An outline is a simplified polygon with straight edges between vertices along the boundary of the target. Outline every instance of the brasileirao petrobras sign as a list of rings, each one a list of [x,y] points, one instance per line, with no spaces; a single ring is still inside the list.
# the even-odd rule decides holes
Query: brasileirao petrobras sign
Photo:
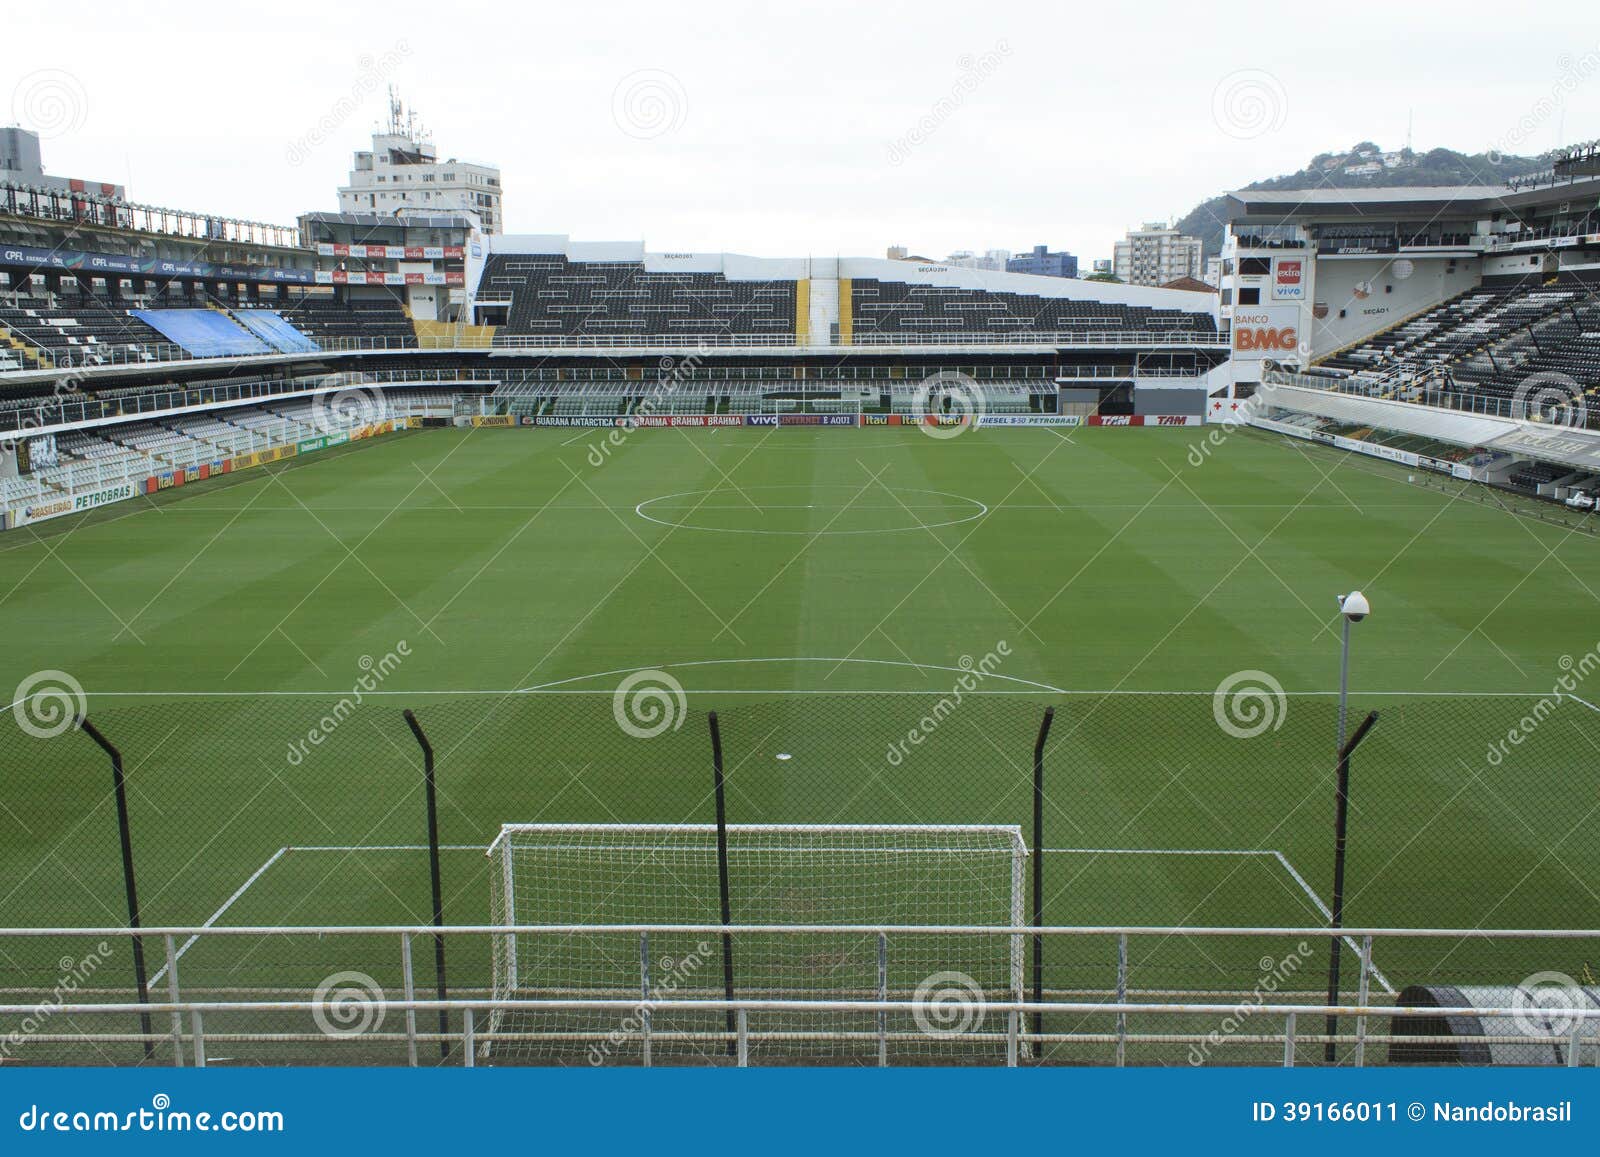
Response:
[[[131,499],[137,495],[133,483],[121,483],[88,492],[45,500],[11,509],[9,521],[11,527],[15,527],[92,509],[112,503]]]

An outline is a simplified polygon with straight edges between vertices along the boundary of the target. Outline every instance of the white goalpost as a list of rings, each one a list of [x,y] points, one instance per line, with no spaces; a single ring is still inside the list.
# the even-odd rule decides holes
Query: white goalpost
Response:
[[[942,935],[893,931],[903,926],[1023,926],[1026,849],[1019,827],[974,825],[727,825],[730,969],[721,933],[506,932],[493,937],[493,994],[496,999],[602,998],[632,1001],[629,1014],[569,1012],[494,1012],[488,1032],[520,1037],[489,1041],[486,1055],[507,1060],[645,1063],[663,1059],[716,1057],[728,1044],[724,1014],[656,1013],[655,1000],[723,999],[729,979],[736,997],[794,1000],[927,1001],[925,1014],[751,1013],[747,1019],[751,1053],[783,1058],[953,1056],[983,1049],[1003,1054],[1004,1017],[983,1014],[985,1003],[1024,997],[1024,935]],[[723,910],[716,825],[507,824],[491,845],[492,922],[499,926],[720,925]],[[744,933],[739,925],[842,925],[884,928],[885,932]]]

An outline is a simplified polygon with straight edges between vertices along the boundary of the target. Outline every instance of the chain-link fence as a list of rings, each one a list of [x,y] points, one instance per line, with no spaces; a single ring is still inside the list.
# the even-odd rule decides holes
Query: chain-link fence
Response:
[[[728,824],[1017,827],[1026,845],[1024,919],[1054,926],[1328,929],[1334,900],[1338,699],[1243,686],[1210,695],[913,693],[700,695],[630,680],[614,693],[91,696],[86,715],[123,758],[128,842],[145,926],[421,925],[435,917],[423,753],[401,713],[409,707],[435,754],[440,911],[450,926],[491,922],[489,846],[503,824],[715,824],[716,808],[709,712],[717,712]],[[1600,713],[1572,696],[1356,696],[1348,730],[1374,710],[1379,718],[1351,758],[1342,924],[1366,928],[1600,928]],[[1439,992],[1508,989],[1549,976],[1592,987],[1600,970],[1600,938],[1417,938],[1364,947],[1358,939],[1131,934],[1121,937],[1047,937],[1026,947],[1021,994],[1050,1000],[1323,1001],[1336,943],[1347,1000],[1364,987],[1376,1003],[1433,999]],[[20,703],[0,729],[0,927],[126,926],[129,902],[110,759],[83,731]],[[391,994],[403,991],[407,974],[394,936],[205,938],[172,946],[186,999],[305,999],[352,975]],[[131,944],[0,941],[0,986],[14,1004],[68,991],[91,999],[126,1000],[134,993]],[[844,875],[774,860],[759,911],[797,923],[943,923],[939,900],[919,901],[927,917],[871,899],[871,883],[852,876],[855,909],[838,909]],[[1117,1015],[1084,1013],[1042,1017],[1034,1061],[1179,1063],[1194,1059],[1177,1043],[1120,1043]],[[450,936],[444,986],[450,997],[489,996],[496,988],[492,941]],[[654,903],[639,922],[710,924],[720,919],[716,881],[697,881],[683,904]],[[904,894],[950,897],[973,885],[959,867],[938,867]],[[25,1045],[32,1060],[140,1060],[141,1046],[129,1041],[103,1055]],[[517,912],[518,923],[581,923],[593,897],[578,892],[559,912]],[[420,996],[439,991],[432,945],[418,941],[410,975]],[[1276,1060],[1282,1046],[1203,1050],[1205,1063]],[[828,949],[799,957],[809,990],[827,991]],[[145,978],[156,997],[171,983],[166,953],[150,946]],[[563,953],[608,952],[593,936],[569,935]],[[858,952],[847,969],[857,990],[877,973]],[[239,1060],[280,1059],[281,1050],[240,1042]],[[723,993],[721,952],[700,983],[709,995]],[[221,1033],[254,1022],[243,1012],[207,1027]],[[741,922],[741,894],[727,895],[732,923]],[[897,989],[915,981],[888,963]]]

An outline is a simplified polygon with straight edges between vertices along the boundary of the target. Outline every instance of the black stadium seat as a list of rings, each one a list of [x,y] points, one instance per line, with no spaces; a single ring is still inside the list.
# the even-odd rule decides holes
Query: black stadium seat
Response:
[[[716,335],[793,337],[797,294],[794,281],[738,281],[713,273],[648,272],[637,262],[569,262],[563,255],[492,255],[480,283],[480,295],[509,294],[512,301],[503,334],[553,337],[620,336],[652,337]]]
[[[1049,297],[857,278],[851,287],[851,308],[854,333],[865,336],[1032,333],[1062,335],[1104,332],[1215,332],[1215,322],[1209,313],[1159,309],[1097,301]]]

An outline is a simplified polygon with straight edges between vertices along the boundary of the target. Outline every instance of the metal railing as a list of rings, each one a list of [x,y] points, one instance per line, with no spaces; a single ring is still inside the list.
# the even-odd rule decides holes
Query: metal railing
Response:
[[[11,330],[12,335],[25,342],[39,365],[0,372],[0,381],[9,373],[48,371],[92,372],[100,369],[166,365],[171,363],[250,359],[276,361],[362,353],[435,353],[457,351],[550,351],[690,354],[712,350],[740,349],[787,353],[897,348],[1060,347],[1226,348],[1228,339],[1210,331],[1181,332],[1097,331],[1034,334],[858,335],[847,345],[800,344],[790,335],[775,337],[722,334],[718,335],[652,336],[629,335],[548,337],[457,332],[429,335],[423,345],[413,338],[318,338],[318,351],[298,353],[276,351],[196,350],[168,343],[109,342],[67,347],[46,347],[22,332]]]
[[[1207,370],[1200,368],[1162,367],[1137,367],[1095,365],[1091,366],[1063,366],[1055,374],[1053,380],[1057,382],[1097,379],[1131,380],[1144,379],[1198,379],[1206,376]]]
[[[854,333],[848,343],[798,343],[792,335],[746,335],[726,334],[643,335],[637,334],[561,336],[516,335],[496,334],[493,345],[495,349],[579,349],[602,348],[673,349],[701,347],[714,348],[822,349],[835,350],[862,347],[940,346],[1103,346],[1200,347],[1227,346],[1227,338],[1213,330],[1163,330],[1159,331],[1083,330],[1069,331],[923,333]]]
[[[494,1044],[610,1042],[638,1046],[641,1064],[652,1064],[651,1043],[713,1046],[698,1058],[715,1062],[723,1049],[742,1067],[759,1045],[853,1042],[889,1064],[890,1044],[991,1046],[981,1063],[1045,1063],[1057,1046],[1110,1046],[1109,1057],[1093,1063],[1128,1064],[1133,1047],[1188,1048],[1191,1065],[1210,1060],[1211,1049],[1254,1047],[1270,1047],[1278,1064],[1294,1067],[1304,1045],[1346,1050],[1341,1063],[1364,1067],[1373,1045],[1460,1046],[1464,1036],[1435,1030],[1450,1019],[1469,1018],[1472,1046],[1527,1046],[1547,1064],[1600,1066],[1600,997],[1578,993],[1569,1007],[1538,1000],[1479,1005],[1401,1005],[1392,990],[1374,1000],[1374,986],[1384,979],[1373,958],[1404,940],[1546,941],[1555,944],[1600,939],[1600,929],[1446,929],[1135,926],[1043,926],[632,923],[626,924],[225,926],[0,928],[0,939],[12,969],[31,940],[65,971],[72,960],[56,945],[77,940],[158,942],[164,963],[134,999],[120,998],[128,989],[100,988],[108,1000],[62,1000],[59,989],[42,1003],[14,999],[30,990],[12,984],[0,1018],[35,1018],[34,1031],[9,1038],[8,1053],[22,1043],[143,1046],[136,1063],[206,1064],[209,1045],[405,1046],[405,1064],[418,1065],[420,1044],[439,1044],[441,1059],[471,1067],[484,1058],[499,1061]],[[738,993],[717,983],[651,994],[650,940],[843,940],[875,943],[880,978],[886,975],[896,944],[918,943],[918,968],[928,965],[927,943],[980,939],[1112,942],[1117,975],[1099,1000],[1091,992],[1032,989],[1008,981],[994,994],[975,993],[976,1013],[956,1035],[927,1025],[934,998],[919,988],[911,1000],[895,994],[882,980],[874,997],[846,991],[807,996]],[[1253,939],[1325,943],[1331,937],[1354,947],[1359,960],[1356,995],[1350,1002],[1307,989],[1242,992],[1145,990],[1146,1000],[1128,982],[1129,941]],[[536,997],[497,994],[446,997],[441,975],[435,997],[420,997],[412,942],[515,937],[567,939],[572,952],[594,951],[606,937],[640,945],[639,968],[632,990],[558,992]],[[318,942],[394,940],[403,996],[391,997],[366,974],[339,972],[371,983],[352,1006],[348,992],[329,995],[326,980],[309,1000],[292,986],[258,991],[234,987],[218,998],[185,997],[179,974],[184,955],[206,941],[264,942],[296,939]],[[140,1018],[139,1032],[116,1032],[76,1025],[77,1018]],[[541,1027],[536,1018],[557,1014],[614,1017]],[[312,1016],[315,1030],[287,1030],[272,1018]],[[362,1013],[361,1031],[329,1026],[328,1016],[348,1020],[353,1007]],[[379,1031],[390,1013],[404,1019],[399,1031]],[[1322,1031],[1304,1031],[1306,1017],[1325,1018]],[[423,1027],[418,1014],[438,1015],[438,1031]],[[476,976],[465,991],[487,992],[486,977]],[[1421,1019],[1436,1031],[1396,1031]],[[695,1028],[669,1019],[675,1014],[696,1014]],[[68,1030],[43,1031],[58,1019],[73,1022]],[[1374,1018],[1389,1018],[1389,1032],[1374,1031]],[[1245,1020],[1257,1020],[1262,1030],[1241,1032]],[[238,1028],[263,1018],[261,1028]]]
[[[23,332],[11,328],[9,334],[25,342],[39,364],[35,367],[26,365],[13,373],[43,370],[89,373],[101,369],[253,359],[272,362],[288,359],[313,360],[322,355],[375,352],[420,352],[417,340],[380,337],[362,338],[316,339],[319,350],[290,353],[274,350],[241,351],[201,344],[198,350],[169,343],[104,342],[66,347],[45,347]],[[429,346],[433,348],[485,349],[487,344],[464,340],[453,346]],[[271,308],[265,302],[260,308]]]
[[[86,190],[31,186],[7,181],[0,184],[0,212],[47,221],[63,221],[164,235],[191,241],[301,249],[299,226],[287,226],[131,202]]]
[[[55,395],[49,403],[29,405],[26,399],[0,407],[0,431],[21,431],[36,435],[80,427],[87,423],[121,422],[185,411],[200,412],[232,404],[340,389],[351,386],[418,384],[457,384],[493,387],[503,380],[498,376],[472,371],[418,369],[414,370],[306,375],[285,379],[260,379],[247,382],[199,383],[180,389],[161,389],[89,396],[74,392]]]
[[[1525,399],[1477,392],[1471,389],[1441,390],[1416,382],[1389,377],[1335,377],[1273,370],[1266,373],[1265,379],[1269,384],[1291,385],[1358,397],[1403,401],[1470,415],[1514,421],[1531,421],[1533,417]],[[1584,428],[1600,429],[1600,405],[1583,410]]]

